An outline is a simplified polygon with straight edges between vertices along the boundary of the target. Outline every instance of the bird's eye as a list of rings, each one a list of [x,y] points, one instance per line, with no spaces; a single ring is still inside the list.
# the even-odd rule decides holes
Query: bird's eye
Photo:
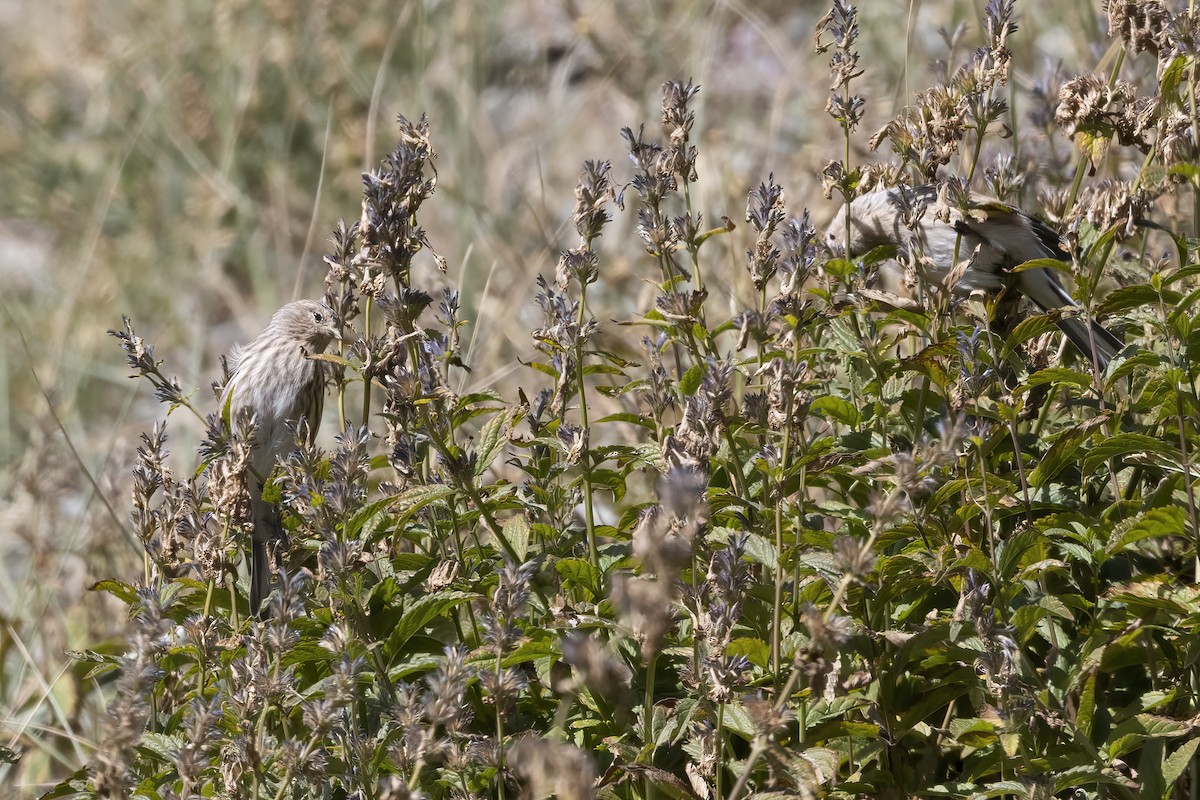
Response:
[[[324,321],[322,313],[318,311],[313,313],[314,320],[318,323],[322,323]]]

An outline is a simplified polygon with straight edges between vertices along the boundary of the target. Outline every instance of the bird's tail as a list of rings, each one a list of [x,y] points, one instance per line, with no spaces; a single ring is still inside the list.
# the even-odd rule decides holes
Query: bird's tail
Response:
[[[1109,363],[1124,348],[1124,343],[1104,327],[1094,320],[1089,321],[1078,317],[1065,317],[1057,321],[1058,326],[1081,353],[1088,357],[1094,354],[1099,370],[1104,371]]]
[[[252,543],[252,555],[249,580],[250,585],[249,598],[250,613],[255,616],[259,615],[262,602],[269,593],[271,588],[271,575],[268,558],[268,544],[255,538]]]
[[[253,526],[249,580],[249,607],[252,615],[260,616],[261,605],[271,590],[272,578],[269,560],[273,551],[276,558],[280,558],[279,549],[284,537],[284,533],[278,510],[274,505],[256,497],[252,502]]]

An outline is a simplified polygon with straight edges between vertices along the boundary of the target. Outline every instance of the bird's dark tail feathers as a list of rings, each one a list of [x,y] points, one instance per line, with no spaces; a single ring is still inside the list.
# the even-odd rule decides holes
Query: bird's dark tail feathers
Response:
[[[262,602],[269,593],[271,588],[271,575],[267,543],[255,539],[252,543],[252,555],[249,580],[250,585],[249,598],[249,607],[252,615],[259,616]]]
[[[1087,320],[1077,317],[1065,317],[1057,321],[1058,326],[1079,351],[1090,359],[1093,351],[1100,370],[1105,370],[1110,362],[1125,345],[1121,340],[1094,320],[1090,320],[1090,328]]]
[[[249,606],[251,614],[258,617],[263,616],[261,608],[263,602],[271,591],[272,575],[269,560],[273,557],[282,566],[280,550],[285,536],[278,509],[274,505],[256,497],[252,502],[253,527],[249,579]]]

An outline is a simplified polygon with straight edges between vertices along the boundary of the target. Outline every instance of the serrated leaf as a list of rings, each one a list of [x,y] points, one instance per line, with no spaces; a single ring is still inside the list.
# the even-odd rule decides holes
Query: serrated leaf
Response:
[[[1135,749],[1147,739],[1179,736],[1190,731],[1192,725],[1188,722],[1150,714],[1140,714],[1119,724],[1111,733],[1105,749],[1109,758],[1119,758]]]
[[[1178,448],[1159,438],[1136,433],[1120,433],[1101,439],[1084,457],[1082,465],[1084,476],[1090,475],[1098,467],[1103,464],[1110,458],[1117,458],[1142,453],[1149,453],[1171,458],[1178,454]]]
[[[757,730],[741,702],[734,701],[726,704],[724,720],[727,727],[748,741],[752,740],[756,734]]]
[[[763,536],[751,533],[746,536],[746,554],[752,560],[774,570],[777,564],[778,554],[773,544]]]
[[[520,559],[526,559],[528,552],[528,544],[530,536],[530,527],[528,519],[524,514],[519,514],[505,520],[502,526],[504,538],[511,545],[513,550]]]
[[[1046,384],[1054,386],[1065,384],[1078,386],[1086,389],[1092,385],[1092,377],[1076,370],[1060,367],[1053,367],[1040,370],[1030,375],[1022,386],[1023,390]]]
[[[1088,432],[1080,428],[1072,428],[1061,433],[1035,468],[1030,472],[1029,481],[1031,486],[1040,487],[1046,485],[1063,469],[1077,458],[1079,445],[1087,438]]]
[[[1135,542],[1150,538],[1158,538],[1185,535],[1186,513],[1182,507],[1168,506],[1151,509],[1138,516],[1122,530],[1114,541],[1110,542],[1105,550],[1112,555],[1120,552]]]
[[[588,592],[592,599],[600,597],[603,577],[599,570],[588,561],[580,558],[563,558],[553,564],[556,570],[563,581],[565,588],[580,588]]]
[[[1024,343],[1055,330],[1056,326],[1049,316],[1042,314],[1034,314],[1018,323],[1010,334],[1004,337],[1001,353],[1002,358],[1015,351]]]
[[[358,509],[350,518],[344,526],[343,531],[348,538],[359,538],[361,533],[369,521],[381,514],[391,506],[394,501],[393,497],[386,497],[370,503]]]
[[[1159,293],[1148,285],[1142,284],[1133,286],[1119,288],[1110,293],[1100,305],[1096,313],[1102,316],[1107,316],[1146,306],[1156,306],[1159,301]],[[1164,289],[1162,293],[1164,301],[1171,307],[1181,296],[1178,292],[1168,291]]]
[[[842,398],[827,395],[813,399],[809,413],[839,422],[857,430],[861,420],[861,414],[858,408]]]
[[[139,748],[143,748],[165,760],[169,760],[173,754],[184,746],[185,740],[180,736],[173,736],[151,732],[144,732],[138,743]]]
[[[400,619],[384,643],[383,652],[388,663],[395,659],[409,639],[437,618],[453,608],[478,596],[472,593],[456,591],[447,591],[421,597],[405,609]]]
[[[996,743],[1000,737],[995,725],[987,720],[979,718],[960,718],[951,721],[950,731],[954,739],[964,746],[976,748],[984,747]]]
[[[420,485],[411,487],[394,498],[395,505],[398,515],[407,516],[428,505],[454,495],[455,491],[452,487],[441,485]]]
[[[726,648],[726,654],[732,656],[744,656],[753,664],[762,669],[768,669],[770,665],[770,647],[764,640],[748,637],[741,637],[732,640]]]
[[[476,449],[477,457],[475,465],[475,477],[480,477],[490,468],[493,462],[509,441],[510,431],[510,425],[516,414],[515,410],[509,410],[493,416],[484,424],[479,433]]]
[[[1200,744],[1200,738],[1193,738],[1179,747],[1163,760],[1162,773],[1163,784],[1167,791],[1162,796],[1164,800],[1170,796],[1170,791],[1191,763]]]
[[[698,389],[704,377],[705,369],[704,365],[694,365],[686,371],[679,382],[679,386],[681,394],[686,397],[690,397],[694,395]]]
[[[1161,71],[1159,90],[1162,97],[1169,99],[1176,100],[1180,99],[1179,89],[1187,72],[1188,66],[1193,60],[1186,55],[1180,54],[1174,56]]]
[[[836,778],[838,765],[840,764],[841,757],[839,753],[832,749],[820,747],[813,747],[803,751],[799,756],[809,763],[817,773],[819,782],[825,784]]]

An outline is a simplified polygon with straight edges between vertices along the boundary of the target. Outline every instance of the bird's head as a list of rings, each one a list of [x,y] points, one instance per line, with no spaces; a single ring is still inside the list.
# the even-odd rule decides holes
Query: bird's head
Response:
[[[852,257],[864,255],[875,247],[890,244],[898,245],[909,236],[907,229],[901,230],[897,209],[891,190],[876,190],[854,199],[849,205],[849,252],[846,252],[847,242],[847,207],[840,208],[832,220],[824,238],[825,243],[831,252],[841,257]]]
[[[312,353],[322,353],[331,341],[342,338],[336,315],[329,307],[321,303],[309,300],[299,300],[284,305],[273,315],[269,326],[288,338],[301,343]]]

